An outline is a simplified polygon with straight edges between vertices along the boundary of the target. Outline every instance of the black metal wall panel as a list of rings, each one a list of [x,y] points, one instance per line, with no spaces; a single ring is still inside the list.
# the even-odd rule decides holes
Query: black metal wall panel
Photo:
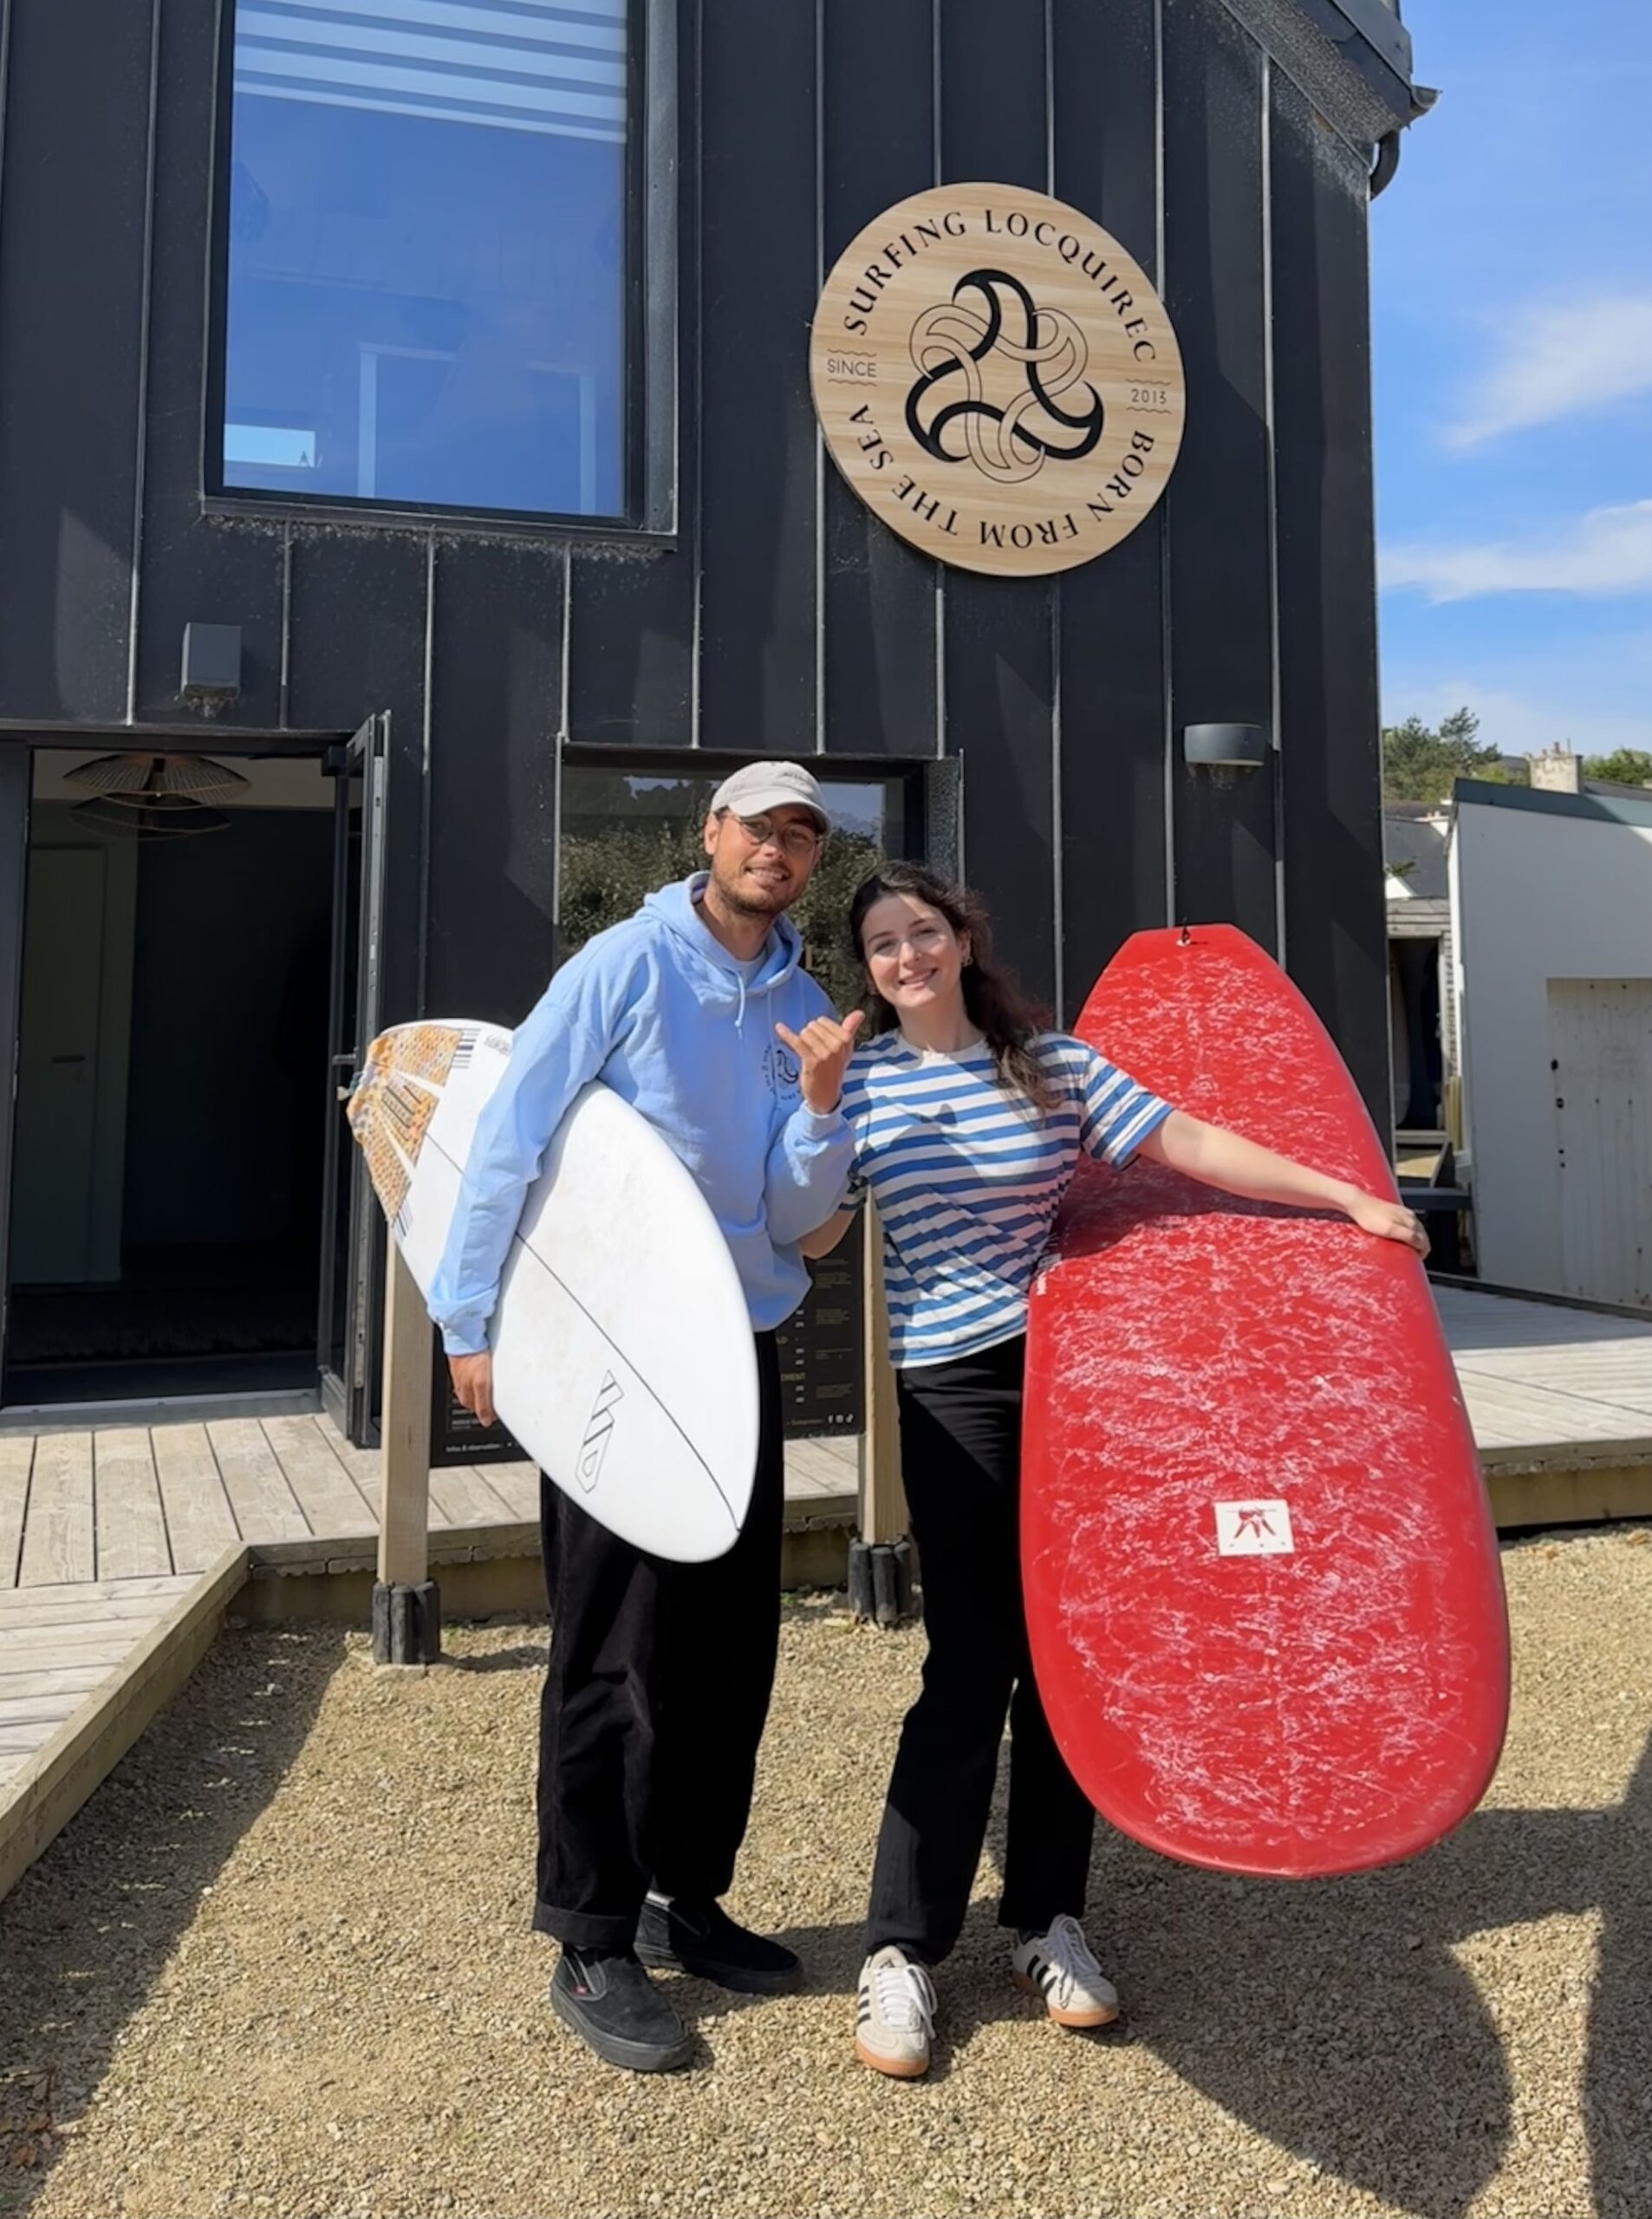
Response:
[[[292,532],[287,621],[289,675],[285,722],[299,730],[352,732],[366,714],[389,710],[400,725],[423,720],[428,542],[422,534],[345,531],[315,532],[296,526]]]
[[[413,1019],[429,1007],[425,990],[427,927],[426,835],[429,796],[425,771],[427,754],[424,719],[418,708],[390,711],[385,859],[385,932],[380,957],[381,1021],[387,1025]]]
[[[576,547],[570,558],[569,634],[569,736],[578,742],[657,748],[685,747],[692,743],[693,723],[693,561],[687,549],[634,558]]]
[[[825,745],[860,753],[914,756],[939,752],[936,639],[940,589],[935,566],[875,518],[828,459],[824,466]],[[822,230],[823,268],[829,270],[849,240],[888,207],[934,183],[934,0],[889,0],[875,10],[833,7],[823,1]]]
[[[381,958],[385,1023],[406,1020],[420,1013],[425,819],[426,632],[428,543],[421,535],[310,531],[292,532],[287,602],[289,678],[286,720],[298,730],[348,732],[368,713],[390,713],[390,752],[387,831],[386,936]]]
[[[948,584],[946,615],[946,672],[948,748],[963,758],[964,861],[967,877],[985,895],[993,911],[998,953],[1012,965],[1031,993],[1053,1008],[1057,998],[1053,765],[1051,739],[1051,616],[1048,590],[1011,580],[961,577]]]
[[[162,7],[150,339],[142,534],[139,568],[137,713],[157,720],[179,719],[179,658],[184,626],[191,621],[239,624],[243,631],[241,695],[218,719],[217,726],[274,728],[281,711],[283,546],[278,526],[205,524],[200,515],[209,215],[213,171],[217,9],[198,0],[184,6],[171,0]],[[377,705],[365,701],[347,730]]]
[[[130,0],[96,16],[57,0],[11,0],[3,173],[0,177],[0,714],[117,722],[127,713],[131,543],[138,460],[152,19],[150,0]]]
[[[1166,916],[1166,703],[1163,635],[1163,504],[1117,548],[1058,580],[1061,695],[1059,770],[1063,942],[1062,1019],[1070,1021],[1106,961],[1128,934]],[[1102,10],[1084,0],[1056,0],[1052,63],[1057,193],[1108,228],[1152,276],[1158,262],[1156,0],[1116,0]]]
[[[1386,934],[1381,833],[1381,784],[1370,412],[1366,176],[1356,155],[1330,135],[1298,91],[1275,72],[1271,146],[1278,613],[1283,855],[1289,967],[1339,1044],[1385,1137],[1389,1119]]]
[[[1163,0],[1166,278],[1162,294],[1179,334],[1187,375],[1187,431],[1167,494],[1173,758],[1188,723],[1238,720],[1272,731],[1273,703],[1263,134],[1263,56],[1215,0]],[[1233,775],[1188,771],[1173,761],[1175,869],[1174,902],[1177,918],[1232,921],[1272,951],[1278,939],[1274,784],[1268,770]]]
[[[701,37],[701,218],[699,291],[704,361],[699,494],[702,564],[699,684],[700,745],[771,757],[812,752],[817,745],[817,440],[807,376],[806,337],[816,296],[816,8],[803,0],[721,0],[706,10]]]
[[[551,971],[563,558],[558,549],[452,540],[437,546],[431,657],[431,824],[426,1009],[517,1024],[542,992]]]
[[[997,578],[951,570],[945,580],[944,660],[946,751],[963,756],[965,869],[993,907],[998,947],[1033,994],[1053,1005],[1057,989],[1055,814],[1053,593],[1050,582]],[[1044,9],[1018,10],[1014,36],[1005,37],[1002,0],[945,0],[941,9],[941,167],[945,179],[1000,180],[1046,190],[1050,159]]]
[[[1167,915],[1166,706],[1162,646],[1162,518],[1155,513],[1108,556],[1067,577],[1061,585],[1061,768],[1064,1019],[1075,1017],[1101,969],[1131,932],[1164,922]]]

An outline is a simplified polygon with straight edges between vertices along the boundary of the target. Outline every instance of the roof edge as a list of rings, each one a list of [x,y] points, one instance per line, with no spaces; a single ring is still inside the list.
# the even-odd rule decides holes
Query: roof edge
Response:
[[[1643,801],[1459,779],[1455,782],[1453,793],[1454,811],[1470,805],[1520,810],[1652,829],[1652,797]]]
[[[1226,11],[1301,90],[1315,110],[1369,167],[1376,149],[1389,147],[1390,172],[1401,130],[1432,106],[1434,94],[1410,81],[1410,38],[1386,0],[1218,0]],[[1380,191],[1387,177],[1372,179],[1372,191]]]
[[[1433,103],[1413,85],[1413,42],[1396,10],[1383,0],[1295,0],[1298,9],[1337,50],[1343,62],[1356,73],[1393,114],[1396,126],[1402,127],[1423,114]]]
[[[1412,81],[1413,42],[1402,19],[1398,6],[1390,0],[1330,0],[1330,4],[1347,18],[1351,25],[1396,75],[1408,85]]]

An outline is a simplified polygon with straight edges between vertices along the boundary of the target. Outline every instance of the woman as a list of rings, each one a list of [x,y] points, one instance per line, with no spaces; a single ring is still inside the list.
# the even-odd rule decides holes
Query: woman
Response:
[[[1089,1947],[1081,1923],[1094,1813],[1055,1748],[1031,1671],[1019,1582],[1017,1496],[1027,1292],[1081,1149],[1121,1170],[1139,1152],[1236,1196],[1342,1211],[1368,1233],[1428,1251],[1420,1221],[1408,1211],[1174,1110],[1076,1039],[1045,1031],[1010,975],[994,963],[982,903],[915,865],[885,864],[856,889],[849,928],[869,986],[872,1037],[851,1058],[842,1104],[855,1140],[855,1183],[875,1197],[882,1220],[892,1359],[897,1370],[903,1478],[921,1562],[927,1650],[921,1693],[904,1721],[879,1838],[857,2005],[856,2054],[874,2070],[914,2078],[928,2066],[936,1995],[930,1972],[958,1939],[984,1840],[1006,1709],[1013,1747],[1000,1923],[1012,1929],[1011,1973],[1063,2027],[1098,2027],[1116,2016],[1119,2000]],[[809,1254],[829,1250],[851,1220],[844,1211],[802,1245]]]

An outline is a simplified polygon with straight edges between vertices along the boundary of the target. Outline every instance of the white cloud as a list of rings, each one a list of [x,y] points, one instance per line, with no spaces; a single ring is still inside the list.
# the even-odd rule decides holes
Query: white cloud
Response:
[[[1575,524],[1543,539],[1434,544],[1414,543],[1389,547],[1380,552],[1380,576],[1383,588],[1422,588],[1435,603],[1515,592],[1543,591],[1590,595],[1625,595],[1652,589],[1652,499],[1593,510]]]
[[[1529,307],[1503,324],[1503,356],[1485,374],[1469,399],[1466,415],[1445,434],[1450,446],[1468,446],[1507,433],[1552,422],[1652,390],[1652,295],[1606,296],[1582,303],[1550,302]]]

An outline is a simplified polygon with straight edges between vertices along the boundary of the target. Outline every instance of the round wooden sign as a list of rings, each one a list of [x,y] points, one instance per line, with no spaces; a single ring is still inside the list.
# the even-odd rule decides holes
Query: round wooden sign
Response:
[[[1074,568],[1119,543],[1161,496],[1179,450],[1186,402],[1180,356],[1168,316],[1142,270],[1106,231],[1063,202],[1018,187],[975,183],[932,189],[901,202],[868,225],[840,257],[823,289],[812,327],[810,373],[826,445],[851,486],[897,533],[942,562],[982,572],[1030,576]]]

